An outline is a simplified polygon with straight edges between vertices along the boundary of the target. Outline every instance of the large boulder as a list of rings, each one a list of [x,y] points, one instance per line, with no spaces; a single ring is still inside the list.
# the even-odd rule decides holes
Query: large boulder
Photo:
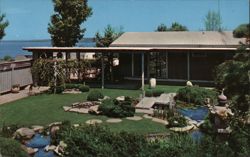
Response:
[[[30,139],[35,135],[35,131],[33,129],[25,128],[21,128],[15,131],[17,132],[14,133],[14,137],[20,139]]]

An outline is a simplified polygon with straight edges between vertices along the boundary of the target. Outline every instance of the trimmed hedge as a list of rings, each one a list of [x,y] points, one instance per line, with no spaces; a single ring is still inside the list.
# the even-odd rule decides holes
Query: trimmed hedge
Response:
[[[3,157],[29,157],[29,155],[25,152],[22,150],[21,146],[17,141],[13,140],[14,139],[0,137],[0,156]]]
[[[177,99],[183,101],[187,103],[192,103],[196,105],[205,105],[205,100],[206,98],[210,98],[215,101],[216,99],[217,92],[213,90],[207,89],[197,86],[193,86],[191,87],[185,87],[178,90],[177,95]]]
[[[145,96],[148,97],[157,97],[164,93],[164,91],[160,89],[147,89],[145,92]]]
[[[107,116],[110,117],[121,118],[126,117],[130,117],[134,116],[135,112],[135,108],[132,105],[132,99],[128,97],[125,97],[125,101],[119,101],[115,99],[114,100],[110,99],[104,100],[100,106],[99,106],[98,110],[102,112],[102,114]]]
[[[61,94],[64,90],[65,89],[64,86],[55,86],[57,87],[51,86],[49,90],[51,92],[49,93],[54,93],[54,89],[56,88],[56,94]]]
[[[75,84],[67,83],[69,84],[65,84],[65,88],[68,89],[80,89],[78,88],[82,85],[80,84]]]
[[[83,92],[88,92],[90,90],[89,86],[85,85],[80,85],[79,88],[80,91]]]
[[[103,99],[104,97],[104,95],[102,94],[103,93],[97,90],[94,90],[92,91],[88,94],[87,99],[89,101],[98,101],[99,99]]]

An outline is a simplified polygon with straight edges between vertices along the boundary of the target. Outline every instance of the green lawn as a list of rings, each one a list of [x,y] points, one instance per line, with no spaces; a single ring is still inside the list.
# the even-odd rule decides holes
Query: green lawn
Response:
[[[10,124],[27,125],[46,125],[53,122],[60,121],[69,120],[73,123],[85,123],[86,120],[93,119],[100,119],[104,121],[103,124],[111,128],[111,130],[118,131],[124,130],[134,132],[140,132],[144,133],[155,132],[165,132],[166,130],[165,126],[151,121],[152,120],[145,119],[138,121],[133,121],[125,119],[120,123],[114,124],[109,124],[105,122],[109,117],[103,116],[96,116],[88,114],[80,114],[69,112],[64,112],[62,106],[70,105],[74,102],[86,100],[87,93],[83,93],[81,94],[62,94],[58,95],[50,94],[52,95],[44,94],[40,94],[42,95],[28,97],[17,101],[5,104],[0,107],[0,127],[4,123],[8,125]],[[141,90],[128,90],[108,89],[104,89],[103,94],[114,98],[118,96],[128,96],[137,97],[141,94]],[[168,92],[175,92],[179,87],[177,86],[158,86]]]

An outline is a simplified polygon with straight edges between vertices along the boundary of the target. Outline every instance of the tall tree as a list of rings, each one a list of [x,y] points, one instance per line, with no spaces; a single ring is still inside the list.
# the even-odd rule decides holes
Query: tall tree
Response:
[[[6,14],[0,14],[0,41],[5,35],[5,29],[9,24],[9,22],[5,20],[4,21],[5,15]]]
[[[122,27],[121,27],[117,30],[110,25],[107,25],[107,26],[104,31],[103,35],[98,32],[97,32],[95,36],[96,46],[99,47],[107,47],[115,40],[120,36],[123,34]],[[112,53],[108,53],[103,56],[108,59],[105,60],[107,60],[105,68],[105,78],[111,81],[115,80],[114,79],[113,74],[113,64],[114,54]]]
[[[204,21],[206,31],[222,31],[222,26],[221,28],[222,22],[221,17],[219,12],[211,11],[209,11],[206,16],[205,19],[205,23]]]
[[[52,45],[55,46],[62,47],[66,46],[68,47],[75,46],[77,42],[83,38],[85,30],[87,29],[83,28],[81,28],[81,24],[85,22],[92,14],[92,10],[88,5],[88,0],[53,0],[55,14],[51,16],[51,22],[48,27],[48,31],[51,35],[52,41]]]

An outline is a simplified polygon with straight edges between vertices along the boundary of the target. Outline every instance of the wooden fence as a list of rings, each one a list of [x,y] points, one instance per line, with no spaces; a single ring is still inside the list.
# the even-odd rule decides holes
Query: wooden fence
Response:
[[[17,61],[9,63],[1,63],[0,66],[0,93],[3,93],[11,91],[12,86],[18,84],[21,86],[19,87],[25,87],[23,86],[29,85],[33,83],[31,72],[31,60],[27,60],[23,61]]]

